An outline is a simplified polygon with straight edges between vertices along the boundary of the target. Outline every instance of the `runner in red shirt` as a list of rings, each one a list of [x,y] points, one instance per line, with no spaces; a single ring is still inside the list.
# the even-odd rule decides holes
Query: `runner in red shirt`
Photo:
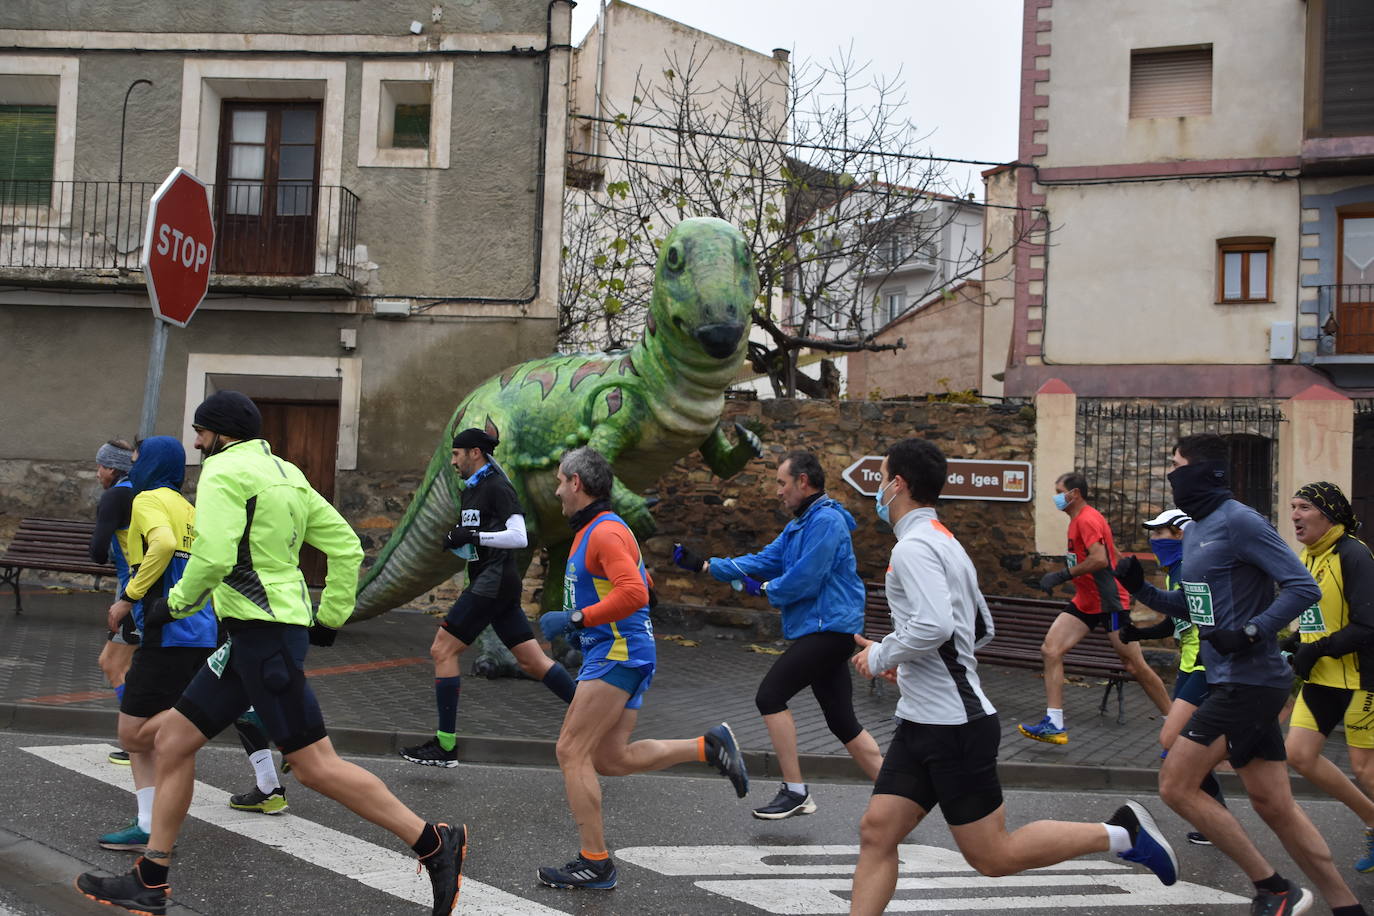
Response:
[[[1168,713],[1170,702],[1162,681],[1146,663],[1138,643],[1122,643],[1117,630],[1129,619],[1130,596],[1111,573],[1119,557],[1109,526],[1102,514],[1086,503],[1089,490],[1086,478],[1075,472],[1062,475],[1056,482],[1055,507],[1069,515],[1067,567],[1044,575],[1040,584],[1047,594],[1072,578],[1076,594],[1051,624],[1041,647],[1048,709],[1043,720],[1033,725],[1021,724],[1017,727],[1022,736],[1053,744],[1068,744],[1063,714],[1063,660],[1065,655],[1096,627],[1102,626],[1122,663],[1163,715]]]

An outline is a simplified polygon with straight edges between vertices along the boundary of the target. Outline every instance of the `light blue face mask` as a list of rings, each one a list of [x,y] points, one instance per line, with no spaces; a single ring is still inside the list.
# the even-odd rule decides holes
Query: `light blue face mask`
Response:
[[[1055,506],[1059,511],[1063,511],[1067,508],[1068,502],[1068,497],[1066,493],[1058,492],[1054,494],[1053,500]]]
[[[889,486],[890,488],[892,481],[886,486],[882,487],[875,495],[875,501],[876,505],[875,510],[878,517],[885,523],[891,524],[890,519],[890,506],[892,501],[895,500],[895,495],[884,504],[882,500],[882,494]]]

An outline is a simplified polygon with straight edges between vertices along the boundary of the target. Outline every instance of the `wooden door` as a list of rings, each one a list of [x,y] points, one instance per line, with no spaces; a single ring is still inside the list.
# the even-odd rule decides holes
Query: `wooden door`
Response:
[[[226,101],[223,106],[216,198],[218,219],[215,270],[232,274],[307,275],[314,272],[319,159],[320,109],[319,101],[293,102]]]
[[[271,445],[274,453],[299,467],[313,487],[332,503],[335,493],[335,479],[339,417],[338,402],[283,400],[255,398],[263,419],[262,435]],[[323,553],[306,544],[300,554],[301,567],[310,586],[324,585],[326,562]]]
[[[1374,354],[1374,211],[1339,214],[1338,246],[1337,349],[1339,353]]]

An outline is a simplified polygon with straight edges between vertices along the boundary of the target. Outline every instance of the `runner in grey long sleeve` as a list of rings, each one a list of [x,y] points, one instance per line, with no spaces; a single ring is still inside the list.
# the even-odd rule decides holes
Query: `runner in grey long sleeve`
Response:
[[[1195,520],[1184,532],[1179,591],[1163,591],[1145,583],[1139,561],[1129,557],[1118,566],[1118,577],[1136,598],[1157,611],[1189,619],[1200,628],[1201,656],[1209,675],[1209,693],[1172,747],[1160,773],[1160,797],[1240,867],[1256,886],[1251,916],[1288,916],[1309,910],[1314,895],[1279,875],[1247,836],[1234,815],[1199,788],[1204,775],[1228,757],[1258,813],[1339,916],[1366,914],[1336,870],[1327,844],[1292,796],[1278,715],[1288,698],[1293,673],[1278,649],[1276,632],[1320,599],[1320,590],[1294,554],[1258,513],[1233,499],[1227,480],[1227,443],[1216,435],[1192,435],[1178,440],[1169,477],[1176,505]]]

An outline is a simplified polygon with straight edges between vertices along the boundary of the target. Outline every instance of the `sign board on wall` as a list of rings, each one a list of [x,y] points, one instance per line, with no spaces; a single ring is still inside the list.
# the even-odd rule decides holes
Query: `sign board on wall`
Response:
[[[941,493],[941,499],[963,499],[1029,502],[1032,497],[1032,467],[1030,462],[949,459],[947,481]],[[881,484],[881,467],[883,456],[863,456],[845,469],[842,476],[860,493],[869,497],[875,496]]]

